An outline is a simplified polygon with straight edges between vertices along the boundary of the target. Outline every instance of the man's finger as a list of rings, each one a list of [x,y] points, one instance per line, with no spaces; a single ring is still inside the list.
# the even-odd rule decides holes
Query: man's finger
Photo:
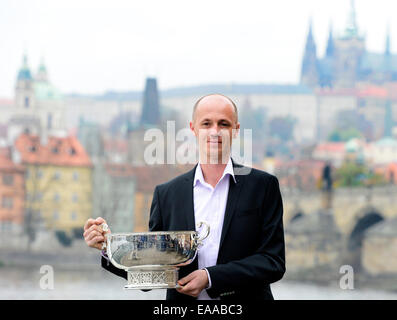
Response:
[[[184,294],[189,295],[194,297],[198,295],[197,293],[198,291],[195,285],[191,282],[188,283],[188,284],[182,287],[178,288],[177,289],[178,292]]]
[[[98,224],[106,223],[106,221],[101,217],[99,217],[95,219],[95,223]]]
[[[103,236],[102,233],[99,232],[95,230],[92,231],[88,234],[87,235],[85,238],[86,241],[88,241],[92,239],[97,236]]]
[[[87,220],[84,226],[84,230],[87,230],[91,225],[95,223],[95,220],[91,218]]]
[[[101,227],[95,224],[91,225],[84,233],[83,236],[85,237],[93,231],[95,230],[96,231],[102,234],[102,229],[100,228]]]
[[[91,240],[87,242],[88,245],[92,247],[97,244],[99,244],[99,243],[104,241],[104,237],[102,236],[97,236],[95,237]]]
[[[86,230],[90,228],[91,226],[95,224],[95,225],[99,225],[103,223],[106,223],[106,219],[105,221],[102,217],[99,217],[95,219],[91,218],[89,218],[86,222],[84,226],[84,230]]]
[[[93,237],[99,235],[94,231],[92,231],[84,235],[84,238],[86,242],[92,239]]]
[[[187,294],[187,292],[189,292],[191,288],[190,289],[191,285],[189,283],[183,286],[179,286],[181,287],[176,288],[178,292],[182,293]]]
[[[178,285],[179,283],[182,287],[183,286],[194,278],[194,274],[192,273],[189,274],[183,278],[182,278],[178,280]]]

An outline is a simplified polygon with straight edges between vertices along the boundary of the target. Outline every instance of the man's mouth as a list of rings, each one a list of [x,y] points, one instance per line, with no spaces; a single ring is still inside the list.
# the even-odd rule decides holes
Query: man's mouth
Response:
[[[207,143],[214,144],[221,144],[222,142],[223,141],[215,140],[207,140]]]

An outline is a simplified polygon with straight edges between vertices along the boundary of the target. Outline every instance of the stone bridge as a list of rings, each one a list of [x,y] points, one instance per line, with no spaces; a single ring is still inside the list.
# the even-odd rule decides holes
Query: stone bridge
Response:
[[[380,220],[390,219],[397,216],[397,186],[389,186],[385,187],[363,188],[339,188],[333,191],[330,210],[333,214],[336,225],[343,234],[351,234],[356,227],[360,226],[363,220],[371,220],[364,226],[367,228],[371,226],[373,222],[377,222]],[[310,192],[308,191],[300,191],[296,189],[284,188],[280,191],[282,192],[284,209],[284,222],[285,226],[298,217],[313,213],[323,208],[326,196],[322,191],[318,190]]]
[[[328,194],[320,190],[310,192],[288,188],[282,188],[284,211],[284,221],[286,240],[286,249],[287,269],[299,279],[318,280],[327,278],[334,280],[340,277],[339,268],[343,265],[351,265],[358,274],[363,283],[375,282],[377,285],[382,278],[382,288],[387,289],[397,290],[397,186],[385,186],[383,187],[339,188]],[[396,284],[390,288],[392,281]]]

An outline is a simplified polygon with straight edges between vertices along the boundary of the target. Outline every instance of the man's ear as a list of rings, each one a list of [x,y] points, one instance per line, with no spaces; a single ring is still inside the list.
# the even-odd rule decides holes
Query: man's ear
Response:
[[[196,136],[196,134],[194,130],[194,125],[192,121],[190,121],[189,126],[190,126],[190,130],[192,131],[195,136]]]

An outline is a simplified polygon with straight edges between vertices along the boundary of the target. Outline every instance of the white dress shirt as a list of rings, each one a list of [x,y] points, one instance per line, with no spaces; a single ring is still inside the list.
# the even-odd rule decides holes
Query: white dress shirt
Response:
[[[214,188],[204,180],[203,174],[201,168],[200,161],[196,168],[193,184],[194,210],[195,220],[196,224],[203,221],[209,224],[210,228],[210,232],[208,237],[204,241],[198,252],[198,268],[201,269],[216,265],[218,254],[227,200],[229,187],[229,180],[231,175],[236,182],[231,160],[229,157],[229,160],[220,179]],[[205,289],[199,294],[198,299],[203,300],[211,299]],[[209,280],[209,287],[211,287],[211,280],[208,272],[206,269]]]

